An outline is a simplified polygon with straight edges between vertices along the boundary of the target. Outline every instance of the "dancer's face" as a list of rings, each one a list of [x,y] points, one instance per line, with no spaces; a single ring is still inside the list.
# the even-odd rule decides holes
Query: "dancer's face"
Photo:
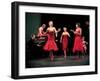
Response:
[[[78,25],[76,23],[76,28],[78,28]]]
[[[41,26],[44,28],[47,26],[44,24]]]
[[[50,25],[52,28],[53,24],[53,21],[50,21],[49,23],[49,27]]]
[[[65,27],[62,29],[65,31],[67,31],[67,28]]]

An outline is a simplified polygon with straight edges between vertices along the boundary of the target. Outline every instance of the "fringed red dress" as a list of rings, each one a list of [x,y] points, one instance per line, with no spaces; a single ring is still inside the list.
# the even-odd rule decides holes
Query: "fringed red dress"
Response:
[[[77,34],[78,33],[80,33],[80,30],[78,29],[76,29],[76,33],[77,32],[75,35],[74,43],[73,52],[83,52],[83,47],[81,35]]]
[[[58,49],[57,44],[56,46],[55,40],[54,31],[50,31],[50,29],[47,34],[48,39],[46,43],[43,48],[45,51],[57,51]]]
[[[68,35],[62,35],[62,50],[68,50]]]

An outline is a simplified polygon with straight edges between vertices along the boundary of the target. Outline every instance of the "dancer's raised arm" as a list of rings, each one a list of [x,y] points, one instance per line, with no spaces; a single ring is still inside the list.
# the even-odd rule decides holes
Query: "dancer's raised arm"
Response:
[[[57,38],[57,31],[55,27],[53,27],[54,29],[54,31]]]

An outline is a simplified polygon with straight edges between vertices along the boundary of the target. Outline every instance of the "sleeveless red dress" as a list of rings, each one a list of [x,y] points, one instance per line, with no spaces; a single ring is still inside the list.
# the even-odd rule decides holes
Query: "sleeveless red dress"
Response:
[[[62,50],[68,50],[68,36],[66,35],[62,35]]]
[[[74,44],[73,51],[74,52],[83,52],[83,47],[81,35],[75,34]],[[76,32],[80,33],[80,30],[76,31]]]
[[[48,39],[46,43],[43,48],[45,51],[52,51],[50,50],[54,51],[57,51],[58,49],[57,44],[56,46],[55,40],[54,31],[48,31],[47,35]]]
[[[42,31],[41,35],[38,31],[38,35],[36,35],[40,37],[44,35],[44,31]]]

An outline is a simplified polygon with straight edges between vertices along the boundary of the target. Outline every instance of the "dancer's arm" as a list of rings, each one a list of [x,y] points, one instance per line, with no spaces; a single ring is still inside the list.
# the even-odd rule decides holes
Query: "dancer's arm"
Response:
[[[39,30],[39,34],[42,35],[42,32],[43,30],[40,26]]]
[[[89,43],[85,41],[85,44],[87,44]]]
[[[75,34],[77,34],[77,31],[71,30],[69,30]]]
[[[60,38],[60,43],[62,43],[62,38],[63,32]]]
[[[80,28],[80,32],[75,31],[73,30],[69,30],[71,31],[75,34],[81,35],[82,34],[82,30]]]
[[[70,31],[74,33],[74,30],[71,29]]]
[[[67,34],[70,38],[70,34],[68,33]]]
[[[47,28],[45,34],[47,34],[49,30],[49,28]]]
[[[55,27],[54,26],[54,31],[57,38],[57,31]]]
[[[82,29],[80,27],[80,33],[77,34],[82,35]]]
[[[75,31],[75,34],[82,35],[82,29],[80,28],[81,29],[77,29],[81,32]]]

